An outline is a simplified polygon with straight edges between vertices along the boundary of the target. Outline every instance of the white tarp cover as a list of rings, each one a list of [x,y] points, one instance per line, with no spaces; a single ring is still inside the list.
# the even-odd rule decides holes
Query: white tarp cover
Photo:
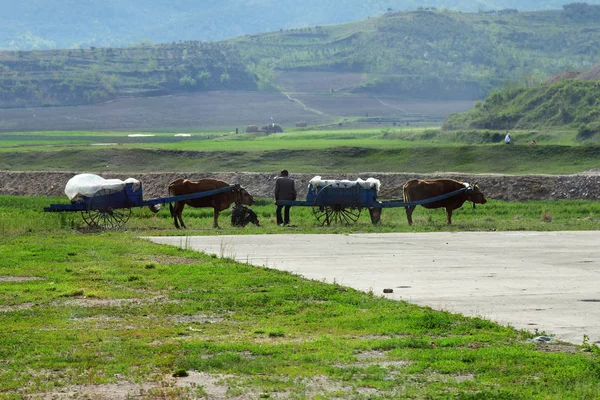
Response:
[[[127,180],[123,181],[119,179],[106,179],[94,174],[80,174],[71,178],[67,183],[65,189],[65,193],[70,200],[83,197],[91,197],[99,191],[101,190],[105,190],[107,194],[124,190],[127,183],[134,183],[134,190],[139,190],[140,181],[133,178],[128,178]]]
[[[374,187],[378,194],[380,186],[381,185],[379,180],[371,177],[366,180],[363,180],[359,178],[355,181],[345,180],[332,180],[322,179],[321,176],[316,176],[308,182],[316,188],[321,188],[327,186],[335,187],[340,188],[348,188],[353,187],[357,185],[364,189],[370,189]]]

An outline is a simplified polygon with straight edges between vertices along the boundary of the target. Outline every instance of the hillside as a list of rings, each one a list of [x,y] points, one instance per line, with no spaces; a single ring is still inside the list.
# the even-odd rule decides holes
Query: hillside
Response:
[[[483,98],[493,87],[501,87],[505,82],[530,81],[541,82],[549,75],[564,70],[569,66],[577,68],[589,67],[600,58],[600,48],[595,44],[600,39],[599,18],[592,13],[600,10],[600,6],[586,6],[582,9],[567,7],[561,11],[534,12],[526,13],[508,10],[492,13],[466,13],[425,10],[386,14],[380,18],[328,27],[319,27],[263,34],[240,38],[232,42],[240,45],[241,51],[252,63],[262,61],[283,71],[322,70],[341,72],[362,72],[368,74],[364,82],[356,90],[374,93],[392,93],[399,96],[446,99]],[[579,18],[586,12],[594,18]]]
[[[244,90],[256,90],[256,77],[240,60],[239,52],[230,46],[217,43],[184,42],[167,45],[127,48],[97,48],[73,50],[57,50],[22,52],[0,52],[0,82],[0,108],[88,104],[97,103],[120,97],[153,96],[192,91],[209,91],[229,89]]]
[[[342,2],[315,0],[296,1],[288,0],[257,0],[250,2],[242,2],[234,0],[210,1],[176,0],[131,0],[127,2],[111,0],[88,0],[84,2],[73,0],[22,1],[12,0],[0,0],[4,21],[0,26],[0,49],[21,50],[100,47],[121,47],[147,40],[157,43],[192,40],[215,41],[254,33],[319,25],[326,25],[364,19],[378,16],[389,10],[414,10],[421,6],[469,12],[515,9],[522,11],[560,9],[565,2],[558,0],[495,0],[491,1],[461,0],[431,0],[425,3],[415,0],[346,0]],[[589,4],[600,4],[599,0],[588,0]]]
[[[599,6],[566,6],[560,11],[520,12],[513,10],[471,13],[425,9],[407,12],[389,12],[378,18],[336,25],[294,29],[241,37],[223,42],[210,43],[191,41],[160,45],[147,45],[129,48],[97,48],[70,50],[0,52],[1,85],[0,90],[0,107],[32,107],[96,103],[121,97],[142,96],[228,89],[242,90],[269,89],[274,85],[285,92],[295,85],[285,84],[286,76],[303,72],[332,72],[338,74],[362,74],[359,81],[345,87],[321,86],[319,92],[365,93],[375,95],[390,95],[405,99],[468,100],[482,98],[493,89],[511,81],[537,82],[570,66],[580,69],[590,66],[600,58]]]
[[[558,74],[550,78],[547,82],[529,87],[524,85],[507,87],[493,91],[484,101],[476,103],[475,108],[467,112],[450,115],[443,125],[444,129],[541,129],[567,126],[579,129],[578,139],[583,140],[592,139],[600,130],[600,62],[588,70],[582,71],[569,71]]]

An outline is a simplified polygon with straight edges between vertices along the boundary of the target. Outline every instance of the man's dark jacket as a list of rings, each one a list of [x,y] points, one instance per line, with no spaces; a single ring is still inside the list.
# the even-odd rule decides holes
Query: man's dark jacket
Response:
[[[296,200],[296,193],[294,180],[288,177],[278,177],[276,181],[275,188],[275,200]]]

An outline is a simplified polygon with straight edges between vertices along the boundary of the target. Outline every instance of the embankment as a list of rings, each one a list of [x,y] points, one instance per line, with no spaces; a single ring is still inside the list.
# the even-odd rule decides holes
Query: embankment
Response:
[[[430,179],[439,178],[450,178],[471,183],[477,183],[488,198],[513,201],[574,199],[582,199],[595,200],[600,199],[600,172],[590,172],[581,174],[565,175],[502,175],[447,173],[430,173],[426,174],[410,173],[365,173],[358,176],[354,174],[326,174],[322,178],[335,179],[347,179],[354,180],[358,177],[365,179],[369,177],[380,179],[382,184],[379,199],[402,198],[402,184],[412,178]],[[142,182],[144,190],[144,199],[168,196],[167,189],[169,182],[180,177],[194,179],[210,177],[233,183],[239,183],[256,197],[272,197],[275,175],[260,173],[207,173],[191,174],[170,172],[170,173],[103,174],[102,177],[123,179],[134,177]],[[0,194],[7,195],[38,196],[62,196],[67,181],[78,172],[20,172],[0,171]],[[300,199],[304,198],[308,182],[316,174],[294,174]]]

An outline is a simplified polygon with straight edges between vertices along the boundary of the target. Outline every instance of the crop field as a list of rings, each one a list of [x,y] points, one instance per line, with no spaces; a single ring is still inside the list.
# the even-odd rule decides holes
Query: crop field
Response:
[[[231,91],[193,93],[180,95],[136,98],[125,98],[102,104],[71,107],[48,107],[17,109],[0,109],[0,131],[102,130],[139,131],[149,130],[156,131],[182,131],[212,128],[230,129],[237,127],[242,129],[251,124],[262,126],[274,121],[280,124],[290,126],[303,119],[313,125],[331,121],[331,119],[305,110],[279,93]]]
[[[459,102],[403,103],[400,111],[391,98],[382,102],[367,95],[351,94],[317,94],[291,93],[289,99],[285,94],[273,92],[233,91],[220,91],[216,92],[193,93],[168,96],[124,98],[102,104],[67,107],[47,107],[8,109],[0,109],[0,132],[37,131],[85,131],[209,131],[219,130],[228,132],[237,128],[243,131],[247,125],[263,126],[272,123],[280,124],[285,129],[291,128],[301,121],[311,125],[332,124],[349,117],[380,116],[401,119],[417,119],[421,114],[435,115],[435,124],[440,125],[444,117],[455,111],[465,111],[470,108],[472,102]],[[374,119],[373,124],[379,123]]]
[[[519,331],[484,320],[418,307],[402,301],[391,301],[341,286],[306,280],[288,273],[241,264],[224,257],[214,257],[179,248],[152,244],[137,237],[150,234],[178,234],[166,210],[153,215],[148,209],[136,209],[125,230],[104,233],[85,228],[78,213],[58,214],[41,212],[43,207],[59,198],[0,196],[0,320],[3,328],[0,332],[0,397],[5,398],[58,398],[97,397],[112,399],[132,397],[184,399],[201,398],[347,399],[444,398],[594,399],[600,394],[600,350],[592,342],[577,346],[563,343],[537,344],[529,341],[537,332]],[[600,211],[596,202],[543,202],[511,203],[492,201],[476,209],[463,208],[455,216],[456,226],[445,227],[441,210],[417,210],[414,228],[408,228],[400,210],[384,214],[382,225],[372,226],[365,216],[354,226],[318,227],[309,209],[292,208],[293,233],[394,231],[405,230],[571,229],[593,229]],[[222,230],[212,230],[210,210],[184,210],[190,235],[209,234],[282,233],[274,222],[274,208],[270,200],[260,199],[255,208],[263,227],[231,228],[225,211],[221,218]]]
[[[361,94],[333,94],[292,93],[288,94],[297,99],[309,109],[319,110],[330,115],[346,118],[358,117],[360,121],[380,124],[384,123],[391,126],[393,122],[403,124],[440,125],[449,114],[455,112],[463,112],[472,108],[473,101],[429,101],[425,102],[405,101],[390,97]]]
[[[502,142],[504,131],[466,131],[448,132],[433,128],[382,125],[381,128],[357,129],[347,128],[303,130],[295,129],[282,134],[238,134],[227,132],[192,132],[183,136],[174,132],[104,132],[77,131],[0,133],[0,170],[51,171],[165,172],[169,171],[212,172],[238,171],[257,172],[278,171],[285,167],[294,172],[318,173],[347,172],[433,172],[440,171],[512,174],[568,174],[600,168],[599,147],[592,143],[582,145],[576,141],[576,131],[512,131],[514,144],[506,147]],[[529,146],[529,140],[537,140],[538,146]]]
[[[343,146],[350,147],[381,148],[403,148],[407,147],[439,145],[439,143],[418,137],[424,133],[424,128],[402,127],[395,130],[389,129],[372,129],[302,130],[294,129],[287,133],[266,135],[263,131],[258,133],[210,132],[194,132],[186,134],[154,132],[121,132],[79,131],[31,132],[0,133],[0,152],[19,151],[51,151],[65,149],[99,149],[104,147],[133,148],[153,148],[167,150],[230,151],[305,150],[320,150]],[[404,140],[384,140],[394,131],[402,132]]]

